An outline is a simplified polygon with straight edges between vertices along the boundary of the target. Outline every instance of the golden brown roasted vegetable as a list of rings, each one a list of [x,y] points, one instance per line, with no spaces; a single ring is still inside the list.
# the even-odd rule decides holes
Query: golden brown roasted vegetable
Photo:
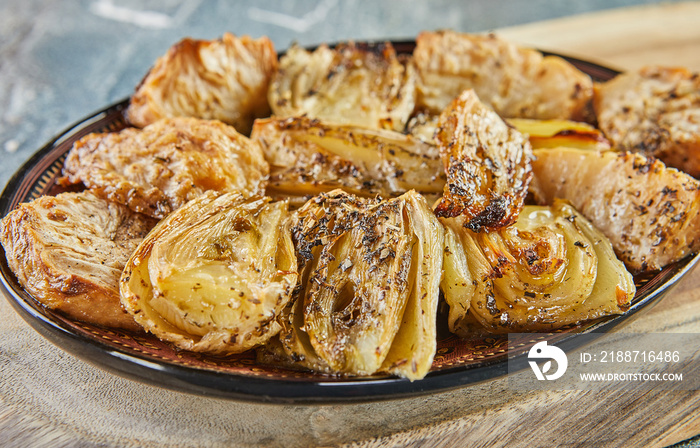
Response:
[[[391,200],[363,199],[338,190],[313,198],[299,210],[293,234],[300,267],[301,283],[295,294],[295,303],[287,310],[279,340],[289,360],[319,371],[352,375],[367,375],[380,371],[393,373],[413,380],[424,377],[431,366],[436,347],[436,316],[443,248],[443,229],[422,197],[413,191]]]
[[[374,46],[351,43],[339,44],[334,50],[322,44],[313,53],[293,45],[280,60],[280,67],[270,86],[268,98],[274,115],[285,117],[306,115],[326,122],[402,131],[415,105],[415,74],[412,66],[403,62],[398,58],[392,45],[388,42]]]
[[[438,113],[465,89],[474,89],[483,102],[493,108],[500,116],[543,119],[566,119],[583,120],[586,107],[592,96],[592,79],[563,59],[555,56],[544,56],[538,51],[520,47],[491,35],[477,35],[449,31],[423,32],[417,36],[413,58],[418,80],[417,106]]]
[[[162,218],[188,201],[209,190],[221,192],[237,191],[246,196],[250,196],[263,193],[269,169],[259,145],[239,133],[233,128],[220,122],[190,118],[163,119],[142,129],[128,128],[118,132],[98,134],[90,134],[76,142],[66,158],[63,170],[64,177],[59,181],[65,184],[82,183],[101,197],[126,205],[133,210],[157,218]]]
[[[533,163],[534,176],[531,189],[540,204],[550,204],[556,197],[568,200],[610,240],[618,256],[632,272],[650,271],[660,269],[664,266],[700,250],[700,183],[692,177],[673,168],[666,168],[662,162],[639,154],[607,152],[602,153],[570,148],[536,149],[536,159]]]
[[[125,207],[99,198],[90,192],[60,194],[56,196],[44,196],[28,203],[21,204],[2,220],[2,231],[0,235],[7,259],[8,265],[26,291],[48,308],[58,310],[77,320],[112,327],[134,330],[140,329],[132,317],[121,306],[119,296],[119,278],[127,261],[142,239],[155,224],[155,220],[135,213]]]
[[[442,219],[447,228],[444,266],[445,274],[441,284],[445,298],[450,307],[449,322],[451,331],[465,337],[485,331],[498,333],[534,331],[549,331],[568,325],[613,314],[620,314],[626,310],[635,294],[634,279],[616,257],[608,240],[571,206],[562,201],[555,201],[554,206],[525,206],[514,226],[487,233],[474,233],[463,227],[460,219]]]
[[[668,166],[675,167],[696,177],[700,177],[700,74],[692,73],[684,68],[658,67],[645,67],[638,71],[622,74],[607,82],[595,86],[594,99],[594,108],[599,126],[617,149],[641,153],[659,158]]]
[[[388,197],[398,196],[411,189],[428,194],[441,192],[445,181],[445,176],[437,148],[406,135],[394,131],[328,124],[305,117],[278,119],[273,118],[256,121],[251,138],[259,142],[270,165],[270,176],[267,194],[298,196],[313,195],[339,188],[357,195],[371,197],[377,195]]]
[[[289,299],[297,279],[296,259],[288,225],[287,203],[281,202],[273,203],[264,198],[245,198],[236,193],[227,193],[217,197],[215,192],[207,192],[162,220],[140,245],[127,264],[120,281],[122,303],[144,329],[182,349],[193,351],[226,354],[242,352],[267,341],[280,330],[276,318]]]
[[[447,107],[440,116],[436,137],[447,178],[442,199],[435,209],[436,216],[445,217],[467,216],[463,224],[475,231],[485,228],[493,229],[508,226],[515,221],[523,205],[531,177],[531,148],[527,138],[508,125],[492,110],[480,102],[473,90],[466,90]]]
[[[591,125],[586,123],[567,120],[541,120],[517,118],[506,119],[507,123],[514,127],[523,134],[527,135],[533,149],[556,147],[567,147],[596,150],[611,150],[610,142],[605,138],[602,132]]]
[[[277,68],[278,62],[273,43],[269,38],[252,39],[248,36],[237,37],[226,32],[221,39],[209,41],[186,38],[170,48],[166,55],[159,58],[137,88],[131,99],[126,114],[127,120],[135,126],[144,127],[163,118],[176,117],[190,117],[219,120],[233,126],[241,133],[249,134],[254,118],[268,116],[270,111],[266,96],[270,81]]]

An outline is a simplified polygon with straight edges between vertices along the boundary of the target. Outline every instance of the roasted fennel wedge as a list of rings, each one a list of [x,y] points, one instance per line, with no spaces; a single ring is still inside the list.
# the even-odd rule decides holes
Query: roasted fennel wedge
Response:
[[[439,119],[435,136],[447,178],[442,198],[435,208],[435,214],[440,217],[467,216],[463,224],[474,231],[480,231],[505,227],[515,222],[522,207],[532,175],[531,170],[532,149],[527,137],[508,125],[490,108],[481,102],[473,90],[465,90],[444,109]]]
[[[540,204],[547,204],[556,198],[566,199],[610,240],[618,257],[632,273],[638,273],[658,270],[691,254],[700,251],[700,181],[650,156],[625,152],[600,152],[569,148],[548,148],[535,151],[536,159],[533,163],[533,181],[529,191]]]
[[[279,337],[279,344],[265,347],[259,358],[264,362],[279,362],[297,365],[328,373],[348,375],[370,375],[376,372],[388,372],[413,380],[423,378],[430,368],[436,349],[436,317],[441,271],[444,230],[421,195],[411,191],[397,198],[387,200],[365,199],[337,190],[312,199],[300,209],[292,231],[299,261],[301,281],[294,294],[294,301],[283,315],[283,329]]]
[[[219,354],[239,353],[265,342],[280,330],[275,319],[288,301],[297,280],[296,259],[288,223],[287,203],[271,201],[266,198],[245,199],[239,193],[228,193],[218,196],[211,191],[202,196],[189,202],[160,222],[139,246],[127,264],[120,281],[121,300],[123,305],[146,330],[182,349]]]
[[[296,45],[289,48],[279,60],[279,67],[269,86],[268,99],[273,115],[281,117],[299,116],[303,115],[324,120],[328,122],[402,131],[415,105],[415,71],[407,59],[397,55],[390,42],[371,45],[346,42],[332,48],[324,44],[310,52]]]
[[[441,285],[446,301],[450,307],[449,324],[451,331],[463,337],[486,332],[502,333],[509,332],[550,331],[567,325],[624,312],[628,307],[636,292],[633,277],[616,257],[609,240],[568,203],[558,200],[551,206],[525,206],[514,226],[487,233],[476,233],[464,228],[461,218],[440,220],[446,227],[445,273]]]
[[[546,56],[535,50],[519,46],[504,40],[493,34],[470,34],[447,30],[436,31],[423,31],[416,37],[416,46],[413,52],[413,63],[416,69],[417,108],[439,112],[464,90],[473,89],[483,101],[501,116],[543,119],[583,119],[586,114],[586,107],[592,96],[592,79],[563,58],[551,55]]]
[[[340,188],[356,195],[372,197],[378,194],[384,197],[396,197],[412,189],[425,194],[437,194],[442,191],[445,180],[445,175],[437,148],[408,135],[389,130],[373,129],[347,125],[335,125],[304,117],[294,117],[283,119],[273,118],[256,120],[251,137],[262,145],[264,155],[271,168],[267,194],[287,196],[310,196]]]

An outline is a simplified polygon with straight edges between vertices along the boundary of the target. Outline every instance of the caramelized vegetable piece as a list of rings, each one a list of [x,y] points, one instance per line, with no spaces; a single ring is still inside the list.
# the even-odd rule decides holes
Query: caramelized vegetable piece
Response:
[[[611,149],[610,142],[606,139],[601,131],[586,123],[567,120],[541,120],[517,118],[507,119],[507,123],[514,127],[523,134],[527,135],[533,149],[557,147],[567,147],[602,151]]]
[[[414,380],[424,377],[431,365],[436,348],[436,315],[443,250],[443,230],[422,197],[412,191],[394,199],[382,201],[358,198],[341,191],[333,191],[313,199],[300,209],[293,233],[300,266],[301,283],[295,294],[295,301],[286,314],[280,341],[289,361],[317,370],[348,375],[369,375],[378,371],[389,372]]]
[[[700,249],[700,182],[686,174],[665,166],[661,161],[638,154],[606,152],[602,153],[570,148],[536,149],[533,165],[534,178],[531,189],[540,204],[550,204],[556,197],[568,200],[610,240],[618,256],[632,272],[650,271],[657,270]]]
[[[464,337],[484,332],[506,332],[549,331],[568,325],[626,311],[635,293],[635,285],[632,277],[616,257],[608,240],[571,206],[562,201],[556,201],[552,207],[526,206],[514,226],[487,233],[474,233],[463,227],[461,218],[441,220],[447,227],[445,261],[445,273],[442,283],[445,298],[450,307],[449,324],[452,331]]]
[[[144,127],[164,118],[175,117],[190,117],[219,120],[233,126],[241,133],[248,134],[255,118],[268,116],[270,111],[266,95],[271,78],[277,68],[278,62],[272,41],[268,38],[253,39],[248,36],[237,37],[226,32],[221,39],[209,41],[186,38],[170,48],[166,54],[158,59],[132,95],[126,114],[128,122],[138,127]]]
[[[700,75],[683,68],[659,67],[645,67],[638,71],[622,74],[608,82],[596,85],[594,97],[594,108],[600,128],[619,150],[638,152],[661,159],[668,166],[675,167],[696,177],[700,177]]]
[[[145,216],[134,213],[126,207],[99,198],[90,192],[60,194],[54,197],[44,196],[28,203],[21,204],[2,220],[2,231],[0,235],[7,259],[8,265],[26,291],[33,297],[48,308],[63,312],[71,318],[104,326],[134,330],[140,329],[130,314],[122,309],[119,296],[119,278],[128,259],[151,228],[155,225],[155,221]]]
[[[146,330],[182,349],[200,352],[224,354],[239,353],[265,342],[281,330],[275,319],[288,301],[297,280],[296,259],[287,220],[287,205],[283,202],[272,203],[268,199],[256,198],[246,199],[236,193],[227,193],[217,197],[215,193],[209,192],[179,209],[160,222],[142,243],[128,262],[121,279],[120,287],[123,305]]]
[[[418,79],[417,107],[438,113],[465,89],[474,89],[483,102],[493,108],[500,116],[509,118],[564,119],[585,120],[586,107],[592,96],[592,79],[564,59],[554,56],[544,56],[538,51],[520,47],[491,35],[478,35],[449,31],[423,32],[418,35],[413,57]]]
[[[435,209],[436,215],[442,217],[454,217],[465,214],[464,226],[476,231],[486,228],[493,229],[507,226],[515,222],[523,205],[531,177],[531,148],[527,138],[505,123],[496,113],[480,102],[473,90],[466,90],[440,115],[436,136],[447,177],[442,199]]]
[[[64,185],[82,183],[103,198],[126,205],[133,210],[157,218],[161,218],[208,190],[221,192],[238,191],[246,197],[263,193],[269,169],[259,145],[239,133],[233,128],[220,122],[187,118],[174,118],[162,120],[143,129],[128,128],[118,132],[99,134],[90,134],[76,142],[66,158],[63,170],[64,177],[60,180]]]
[[[270,87],[269,99],[274,115],[285,117],[305,115],[331,123],[356,125],[364,127],[403,130],[415,103],[415,74],[412,66],[400,60],[389,42],[372,46],[349,43],[341,44],[333,49],[321,44],[313,53],[293,45],[280,60],[280,67]]]
[[[294,196],[313,195],[339,188],[357,195],[372,197],[378,195],[385,197],[398,196],[412,189],[425,193],[440,193],[446,180],[437,148],[405,135],[393,131],[327,124],[304,117],[297,118],[257,120],[251,137],[260,143],[270,167],[268,193]]]

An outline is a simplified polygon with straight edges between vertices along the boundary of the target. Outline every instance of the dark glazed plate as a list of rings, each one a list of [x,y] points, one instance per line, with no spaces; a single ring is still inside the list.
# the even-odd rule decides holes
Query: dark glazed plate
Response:
[[[252,352],[223,358],[178,350],[150,335],[108,329],[71,320],[44,307],[24,291],[8,267],[4,252],[0,246],[0,270],[6,297],[19,314],[36,330],[59,347],[86,361],[115,374],[154,385],[197,394],[249,401],[284,403],[319,403],[371,401],[406,397],[452,389],[506,375],[508,358],[521,357],[536,341],[530,338],[517,341],[509,348],[507,335],[470,340],[461,340],[440,327],[438,334],[438,348],[431,371],[423,380],[413,382],[390,376],[374,376],[366,378],[344,378],[258,365]],[[56,193],[55,182],[66,154],[74,142],[89,133],[115,131],[126,127],[122,114],[128,102],[124,100],[90,116],[64,132],[37,152],[12,177],[0,198],[0,213],[4,216],[21,202],[29,201],[42,195]],[[696,256],[676,263],[650,277],[637,279],[637,292],[631,308],[626,314],[565,329],[544,337],[552,343],[564,342],[572,333],[607,331],[665,295],[677,281],[693,267],[700,257]],[[606,80],[616,76],[616,71],[581,60],[565,58],[597,80]],[[410,53],[415,45],[412,41],[393,42],[398,53]]]

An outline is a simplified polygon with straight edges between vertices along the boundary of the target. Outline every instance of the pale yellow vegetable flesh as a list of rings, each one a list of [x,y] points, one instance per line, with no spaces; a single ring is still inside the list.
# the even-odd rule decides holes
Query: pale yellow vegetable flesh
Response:
[[[444,239],[444,229],[419,195],[407,195],[409,225],[413,228],[414,238],[411,265],[410,277],[413,282],[412,289],[405,307],[401,324],[381,369],[412,380],[423,378],[430,370],[436,349],[436,310],[438,305],[440,276],[436,274],[442,270],[442,243]]]
[[[587,123],[561,119],[542,120],[519,118],[510,118],[505,121],[520,132],[527,135],[533,149],[560,147],[567,147],[603,151],[611,149],[611,145],[602,132],[591,125]]]
[[[299,116],[303,115],[332,123],[353,125],[402,131],[415,105],[415,73],[412,65],[404,63],[397,55],[390,43],[386,42],[374,48],[350,43],[337,45],[335,49],[323,44],[311,53],[295,45],[288,49],[280,59],[279,69],[271,82],[268,93],[268,100],[274,115],[280,117]]]
[[[284,329],[279,337],[280,345],[271,348],[277,358],[286,352],[287,362],[329,373],[349,375],[368,375],[378,372],[390,372],[413,380],[424,377],[430,369],[436,348],[436,319],[443,246],[443,229],[422,197],[413,191],[386,201],[361,199],[338,190],[314,199],[301,208],[293,232],[300,262],[301,283],[295,294],[295,301],[283,320]]]
[[[625,311],[635,294],[634,278],[616,257],[608,240],[571,206],[562,201],[555,201],[553,206],[526,206],[514,226],[495,232],[477,234],[464,228],[458,219],[442,219],[448,230],[444,267],[445,273],[441,286],[450,309],[449,324],[452,331],[464,337],[485,332],[549,331],[568,325]]]
[[[226,354],[242,352],[266,341],[281,329],[275,319],[289,299],[297,279],[296,260],[287,221],[287,204],[283,202],[271,203],[268,198],[245,199],[237,193],[228,193],[220,196],[210,193],[188,203],[161,221],[142,243],[129,261],[121,279],[122,304],[146,330],[186,350]]]
[[[267,190],[268,194],[282,196],[310,196],[340,188],[353,194],[366,197],[396,197],[412,189],[424,194],[435,194],[441,192],[446,178],[437,148],[411,136],[389,130],[364,128],[356,126],[330,124],[304,117],[282,119],[273,118],[256,121],[251,138],[261,144],[266,159],[270,165],[270,177]]]
[[[635,273],[658,270],[700,250],[700,182],[687,174],[666,166],[660,161],[644,155],[625,152],[600,152],[569,148],[554,148],[535,150],[536,159],[532,165],[534,174],[530,192],[540,204],[550,204],[556,197],[567,200],[610,240],[619,259],[623,261],[629,270]]]

